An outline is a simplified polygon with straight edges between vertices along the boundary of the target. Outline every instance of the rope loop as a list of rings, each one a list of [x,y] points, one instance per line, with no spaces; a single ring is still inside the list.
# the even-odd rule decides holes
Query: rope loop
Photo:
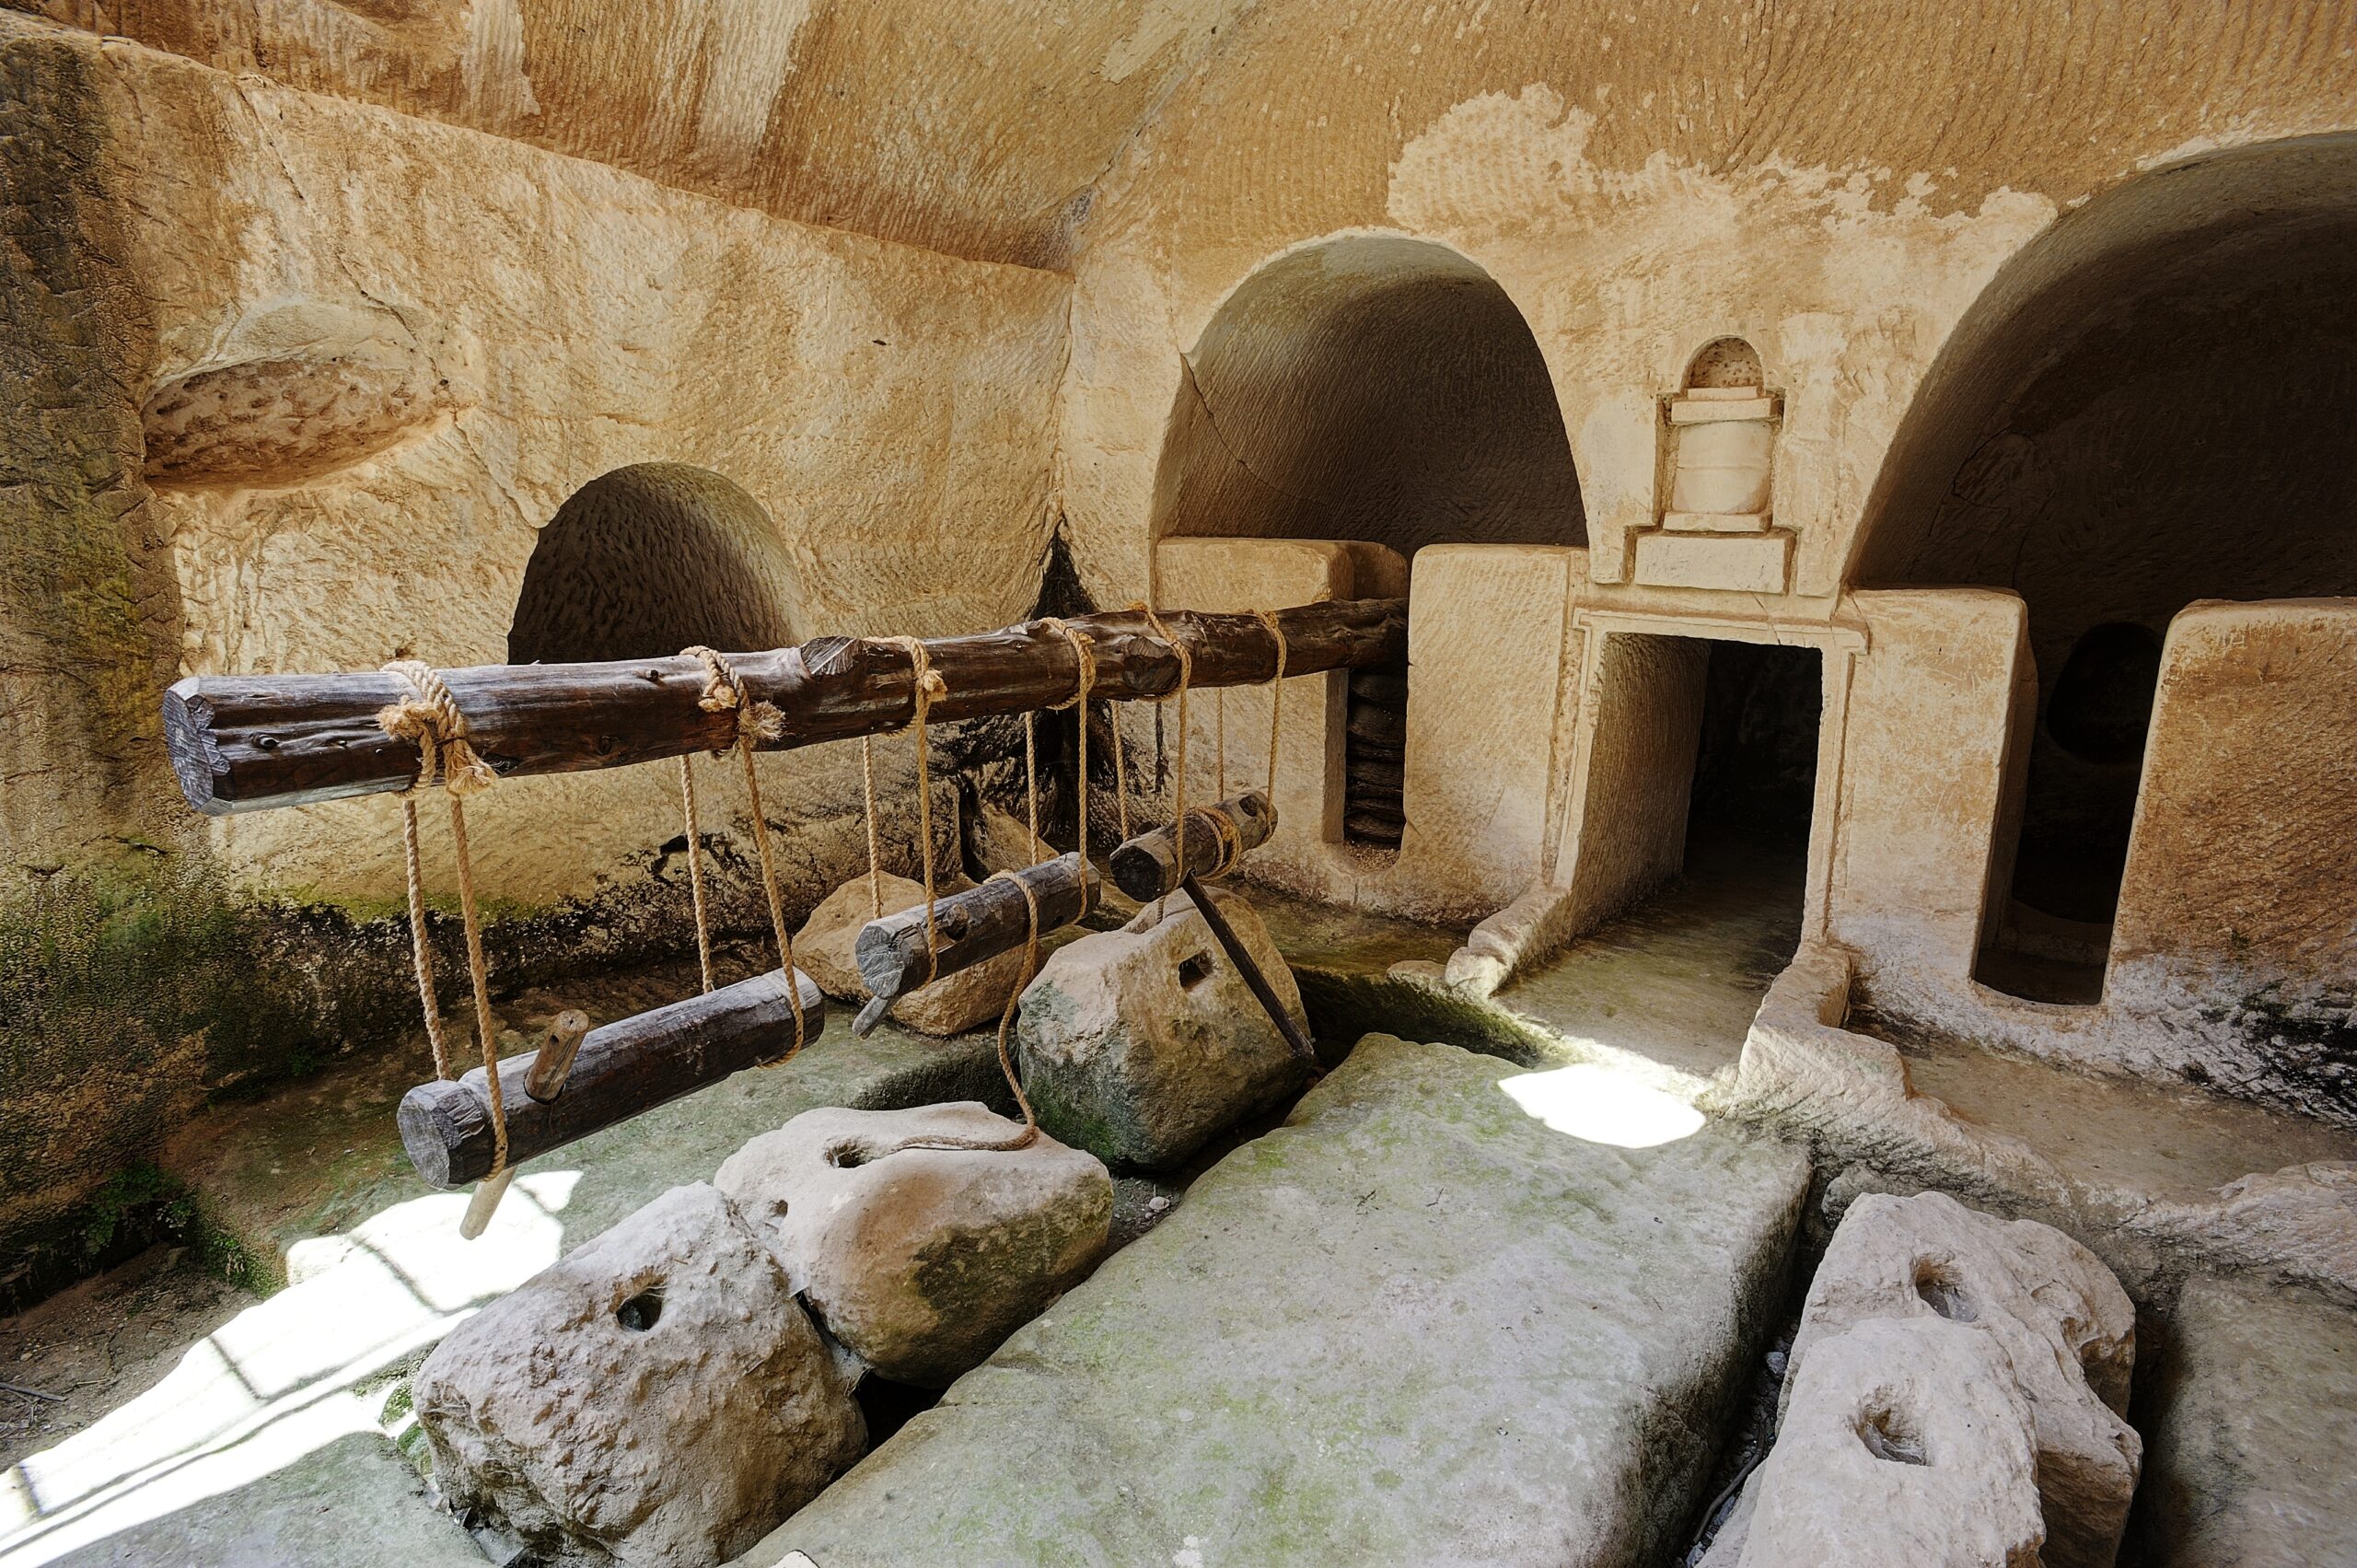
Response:
[[[1256,610],[1252,612],[1269,632],[1275,645],[1275,664],[1270,684],[1271,694],[1271,712],[1266,792],[1272,807],[1275,801],[1282,712],[1283,687],[1288,655],[1287,642],[1275,615],[1271,611]]]
[[[1051,706],[1051,711],[1077,708],[1077,849],[1083,870],[1084,899],[1086,895],[1089,861],[1088,761],[1089,723],[1087,701],[1097,677],[1097,666],[1091,638],[1062,619],[1045,616],[1039,622],[1063,636],[1074,650],[1076,665],[1076,684],[1074,697]]]
[[[494,1142],[493,1162],[485,1182],[495,1179],[507,1167],[508,1139],[494,1028],[464,812],[464,797],[499,782],[497,773],[469,744],[467,722],[448,687],[431,666],[417,660],[396,660],[382,668],[410,687],[411,696],[379,710],[377,722],[387,735],[416,742],[422,754],[419,777],[402,796],[405,869],[415,970],[423,1011],[438,1077],[452,1076],[442,1020],[435,993],[426,928],[416,801],[419,793],[432,784],[438,767],[447,793],[460,907],[479,1041]]]
[[[1022,894],[1028,910],[1024,964],[1003,1009],[996,1041],[999,1064],[1023,1117],[1023,1129],[1010,1139],[979,1140],[943,1136],[913,1139],[884,1151],[884,1156],[911,1150],[988,1152],[1011,1152],[1029,1146],[1040,1136],[1036,1110],[1026,1095],[1009,1049],[1009,1032],[1023,993],[1040,968],[1039,913],[1036,892],[1017,871],[1000,870],[985,880],[1011,880]]]
[[[767,819],[753,754],[755,744],[783,738],[784,714],[772,703],[748,701],[749,688],[726,657],[708,646],[695,645],[683,650],[683,656],[698,658],[706,669],[706,682],[698,705],[707,712],[735,711],[738,720],[734,749],[741,760],[769,912],[795,1026],[795,1046],[772,1065],[792,1060],[807,1044],[807,1022],[776,873]],[[689,818],[700,953],[704,964],[706,992],[712,988],[700,865],[695,854],[693,788],[687,757],[681,757],[684,807]]]
[[[1182,870],[1187,866],[1187,777],[1191,738],[1189,724],[1187,697],[1191,676],[1191,656],[1148,604],[1142,600],[1133,602],[1131,608],[1143,614],[1158,637],[1171,648],[1179,664],[1179,677],[1174,691],[1147,701],[1160,703],[1177,700],[1178,739],[1175,797],[1175,847],[1178,864]]]

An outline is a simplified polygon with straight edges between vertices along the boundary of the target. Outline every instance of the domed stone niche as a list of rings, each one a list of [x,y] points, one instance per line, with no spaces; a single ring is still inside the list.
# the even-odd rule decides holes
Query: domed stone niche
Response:
[[[1771,529],[1774,449],[1782,412],[1782,396],[1769,389],[1758,353],[1741,337],[1722,337],[1706,343],[1690,360],[1680,391],[1662,401],[1662,490],[1667,498],[1658,529],[1637,538],[1635,580],[1641,584],[1782,594],[1789,580],[1794,535]]]

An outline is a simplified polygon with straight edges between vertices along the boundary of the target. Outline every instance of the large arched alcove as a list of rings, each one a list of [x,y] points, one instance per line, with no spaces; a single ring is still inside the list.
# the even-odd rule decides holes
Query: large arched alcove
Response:
[[[1185,357],[1156,482],[1152,535],[1340,540],[1383,547],[1360,558],[1358,592],[1399,592],[1398,555],[1411,572],[1416,551],[1441,542],[1585,545],[1585,517],[1569,442],[1544,356],[1520,309],[1486,272],[1446,246],[1396,237],[1351,235],[1291,251],[1261,267],[1234,291]],[[1399,840],[1406,682],[1400,671],[1364,671],[1351,682],[1345,841],[1390,847]]]
[[[1353,540],[1379,543],[1408,558],[1425,544],[1451,541],[1585,545],[1584,515],[1568,439],[1545,361],[1526,319],[1504,289],[1481,269],[1446,246],[1394,237],[1346,237],[1290,252],[1265,265],[1233,292],[1187,356],[1156,482],[1154,534]]]
[[[644,463],[614,470],[578,490],[542,529],[528,564],[509,637],[509,662],[565,662],[661,656],[699,643],[726,651],[766,649],[792,642],[798,595],[791,562],[767,513],[750,494],[720,474],[684,463]]]
[[[1988,922],[1981,979],[2048,1001],[2094,1001],[2130,840],[2163,638],[2173,617],[2196,598],[2263,599],[2357,593],[2357,498],[2349,461],[2357,418],[2357,137],[2336,134],[2235,150],[2142,177],[2067,216],[2002,271],[1944,349],[1895,440],[1870,504],[1854,579],[1863,587],[1975,586],[2012,589],[2025,600],[2038,682],[2007,898]]]

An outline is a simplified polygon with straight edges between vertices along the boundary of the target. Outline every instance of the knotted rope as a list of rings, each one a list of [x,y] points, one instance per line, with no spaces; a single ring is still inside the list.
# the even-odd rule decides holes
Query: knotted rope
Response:
[[[417,660],[395,660],[381,668],[409,687],[410,695],[379,710],[376,719],[384,734],[417,744],[422,761],[416,780],[402,796],[405,872],[416,974],[424,1018],[438,1078],[452,1078],[443,1028],[435,995],[426,929],[416,796],[434,783],[438,767],[448,798],[460,904],[480,1049],[485,1073],[495,1152],[488,1181],[507,1167],[508,1138],[463,805],[464,796],[489,787],[499,776],[469,743],[467,721],[448,688],[433,667]]]
[[[735,749],[741,759],[767,903],[795,1025],[795,1046],[772,1065],[790,1061],[807,1043],[807,1028],[798,976],[792,958],[791,941],[776,874],[766,814],[753,756],[755,742],[772,743],[784,738],[784,714],[772,703],[748,700],[748,689],[723,655],[698,645],[682,651],[685,656],[698,657],[706,669],[706,681],[698,705],[706,712],[732,712],[737,716]],[[708,951],[709,936],[703,925],[701,881],[697,892],[700,951]],[[687,808],[692,822],[693,804],[690,796]],[[711,988],[707,958],[706,991]]]

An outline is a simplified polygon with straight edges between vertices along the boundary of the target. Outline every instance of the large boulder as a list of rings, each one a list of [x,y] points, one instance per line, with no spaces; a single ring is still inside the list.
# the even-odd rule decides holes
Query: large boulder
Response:
[[[711,1185],[676,1187],[453,1330],[415,1375],[412,1396],[442,1491],[462,1508],[486,1508],[564,1562],[624,1563],[631,1568],[703,1568],[746,1549],[861,1457],[866,1433],[846,1374],[794,1296],[784,1272]]]
[[[1306,1072],[1184,893],[1148,904],[1121,929],[1087,935],[1052,953],[1023,997],[1017,1033],[1023,1082],[1045,1128],[1121,1170],[1166,1170],[1176,1167],[1222,1131],[1280,1102],[1303,1084]],[[1213,898],[1289,1013],[1307,1030],[1294,976],[1255,911],[1239,896],[1214,891]]]
[[[794,1288],[838,1341],[887,1378],[942,1388],[988,1355],[1013,1330],[1037,1316],[1094,1266],[1107,1241],[1114,1199],[1110,1177],[1099,1160],[1043,1135],[1019,1150],[908,1148],[911,1142],[1003,1142],[1019,1134],[1022,1125],[967,1102],[898,1110],[816,1109],[750,1143],[722,1166],[714,1180],[784,1270]]]
[[[1018,948],[922,987],[899,1000],[888,1013],[895,1021],[920,1033],[946,1037],[996,1023],[1022,973],[1023,952]],[[794,939],[795,961],[831,997],[859,1005],[872,995],[862,979],[853,955],[858,935],[874,916],[876,895],[864,873],[841,886],[819,903]],[[886,914],[922,905],[925,895],[921,883],[887,874],[880,878],[881,904]],[[937,880],[937,898],[970,888],[971,883],[961,877]]]
[[[1965,1325],[1929,1315],[1867,1320],[1839,1333],[1819,1334],[1808,1362],[1793,1369],[1784,1415],[1774,1446],[1754,1478],[1737,1557],[1716,1543],[1710,1562],[1748,1568],[2037,1568],[2043,1532],[2030,1411],[2002,1341]]]
[[[1944,1193],[1861,1197],[1846,1213],[1812,1282],[1791,1354],[1788,1400],[1819,1344],[1866,1321],[1947,1319],[1998,1341],[2031,1411],[2047,1538],[2041,1561],[2049,1568],[2105,1568],[2115,1560],[2139,1473],[2142,1442],[2124,1417],[2135,1353],[2133,1305],[2110,1272],[2085,1248],[2053,1227],[2028,1221],[2009,1222],[1972,1210]]]

